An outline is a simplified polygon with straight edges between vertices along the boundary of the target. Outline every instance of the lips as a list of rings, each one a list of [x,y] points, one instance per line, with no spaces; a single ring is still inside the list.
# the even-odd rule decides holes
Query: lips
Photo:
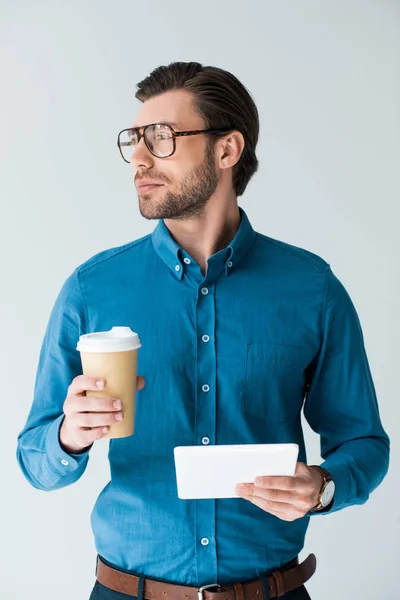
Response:
[[[143,185],[139,185],[138,188],[141,192],[146,192],[156,188],[162,186],[162,184],[147,184]]]

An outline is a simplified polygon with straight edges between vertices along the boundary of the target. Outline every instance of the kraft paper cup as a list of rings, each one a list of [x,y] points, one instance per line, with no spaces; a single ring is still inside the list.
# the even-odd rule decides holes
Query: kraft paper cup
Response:
[[[86,391],[86,396],[110,397],[119,398],[122,403],[123,421],[111,425],[108,433],[102,438],[121,438],[133,435],[135,422],[136,392],[138,350],[141,346],[138,334],[134,332],[128,327],[114,326],[111,330],[91,333],[80,336],[76,349],[80,352],[83,374],[93,377],[105,379],[107,385],[102,389],[97,391],[91,390]]]

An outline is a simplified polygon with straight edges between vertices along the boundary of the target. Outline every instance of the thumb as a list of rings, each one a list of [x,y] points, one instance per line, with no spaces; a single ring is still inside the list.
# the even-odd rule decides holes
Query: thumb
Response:
[[[140,390],[145,387],[145,378],[142,376],[137,376],[137,390]]]

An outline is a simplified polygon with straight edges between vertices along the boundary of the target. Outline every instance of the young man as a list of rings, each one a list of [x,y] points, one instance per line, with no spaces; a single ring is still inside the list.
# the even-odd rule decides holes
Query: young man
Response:
[[[310,516],[328,514],[365,501],[388,472],[389,439],[383,428],[357,313],[347,292],[322,257],[256,232],[237,200],[258,168],[255,151],[259,133],[258,111],[246,88],[229,71],[182,62],[159,67],[138,85],[137,98],[143,103],[132,125],[117,136],[121,157],[129,163],[143,218],[160,220],[152,233],[118,248],[104,250],[75,269],[65,282],[52,311],[40,355],[33,406],[18,440],[17,459],[26,478],[36,489],[53,490],[74,483],[84,474],[92,445],[115,419],[114,399],[86,397],[85,391],[97,389],[93,378],[83,377],[76,343],[81,333],[109,330],[113,325],[129,326],[141,336],[135,435],[110,443],[111,480],[97,499],[91,518],[98,553],[97,578],[90,600],[125,598],[235,600],[282,597],[294,600],[310,598],[304,584],[315,571],[315,555],[298,565]],[[173,450],[177,445],[275,443],[299,443],[299,460],[294,477],[264,477],[237,490],[239,498],[183,501],[177,497]],[[308,465],[300,418],[302,407],[308,423],[321,437],[322,466]]]

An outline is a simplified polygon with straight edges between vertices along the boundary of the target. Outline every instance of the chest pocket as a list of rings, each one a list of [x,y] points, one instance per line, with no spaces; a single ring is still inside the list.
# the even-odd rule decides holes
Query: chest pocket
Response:
[[[298,347],[269,344],[262,342],[252,342],[246,344],[245,353],[245,375],[242,398],[242,409],[245,414],[277,424],[294,420],[300,412],[302,407],[305,389],[305,372],[308,362],[308,354],[307,349]]]

